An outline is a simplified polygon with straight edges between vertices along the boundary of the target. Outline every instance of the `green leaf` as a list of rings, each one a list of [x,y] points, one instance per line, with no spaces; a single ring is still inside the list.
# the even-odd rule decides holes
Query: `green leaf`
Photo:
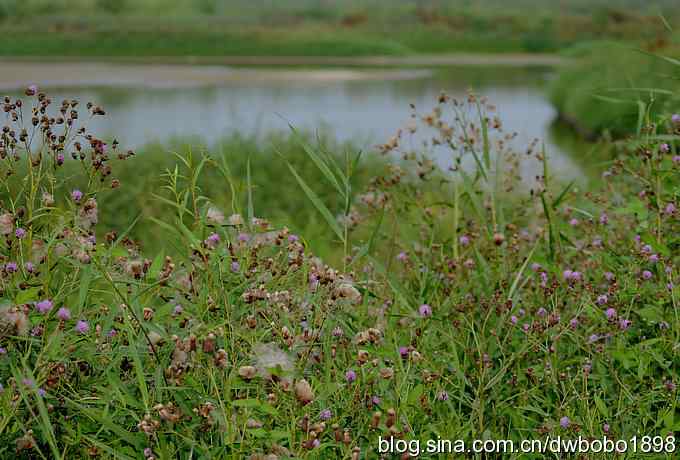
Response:
[[[287,163],[290,170],[307,196],[308,198],[323,217],[334,232],[343,243],[345,241],[343,232],[338,223],[330,211],[318,196],[299,175],[293,166],[289,163]]]
[[[551,206],[553,210],[556,210],[562,201],[575,183],[575,180],[572,180],[562,191],[558,196],[553,202]]]
[[[324,160],[308,143],[304,141],[303,137],[299,135],[295,128],[289,124],[289,127],[307,155],[328,180],[330,184],[334,186],[341,196],[345,197],[345,191],[329,167]]]
[[[508,299],[511,300],[513,297],[515,291],[523,273],[527,266],[533,256],[533,254],[536,249],[538,245],[540,240],[537,240],[536,244],[534,245],[517,274],[513,282],[508,295]]]
[[[607,418],[609,418],[609,413],[608,409],[606,405],[599,396],[595,395],[594,398],[595,404],[601,415]]]
[[[27,302],[38,300],[37,295],[40,291],[42,287],[38,286],[19,291],[15,299],[15,304],[19,305],[22,304],[29,303]]]
[[[252,193],[251,167],[250,159],[248,157],[247,166],[247,197],[248,225],[252,225],[253,220],[255,216],[254,209],[254,205]]]
[[[77,309],[82,312],[82,309],[85,304],[89,290],[92,278],[92,271],[89,267],[84,269],[83,270],[83,274],[81,278],[79,293]]]
[[[148,274],[150,278],[154,280],[158,278],[163,265],[164,257],[164,252],[160,252],[154,259],[149,269]]]

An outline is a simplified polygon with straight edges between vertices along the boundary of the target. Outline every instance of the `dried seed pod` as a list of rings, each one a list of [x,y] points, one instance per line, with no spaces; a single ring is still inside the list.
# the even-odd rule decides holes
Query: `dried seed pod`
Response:
[[[253,366],[241,366],[238,371],[240,377],[246,380],[250,380],[254,378],[257,374],[257,369]]]
[[[295,393],[296,397],[301,403],[306,404],[314,400],[314,394],[311,385],[304,379],[300,379],[295,385]]]

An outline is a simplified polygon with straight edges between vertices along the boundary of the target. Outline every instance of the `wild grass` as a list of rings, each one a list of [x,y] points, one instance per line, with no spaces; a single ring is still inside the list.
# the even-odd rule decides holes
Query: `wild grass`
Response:
[[[3,39],[0,43],[0,55],[9,56],[229,56],[351,56],[467,52],[554,52],[581,42],[609,39],[635,43],[662,40],[666,33],[662,12],[671,23],[677,13],[669,2],[656,9],[635,1],[613,7],[604,1],[585,8],[583,2],[523,2],[510,9],[500,1],[468,2],[357,1],[323,3],[304,1],[286,3],[204,0],[167,2],[114,0],[50,1],[0,0]]]
[[[479,96],[455,101],[442,94],[431,112],[413,114],[413,122],[379,148],[390,161],[367,172],[358,152],[327,154],[306,138],[293,138],[300,156],[271,156],[270,165],[255,157],[208,155],[182,147],[151,188],[146,203],[127,202],[127,208],[163,206],[167,211],[150,210],[145,236],[176,248],[147,253],[122,230],[111,234],[98,217],[108,205],[119,211],[128,191],[115,180],[121,164],[142,168],[144,160],[76,128],[80,119],[100,111],[65,101],[63,113],[35,88],[30,88],[22,105],[7,99],[0,149],[3,195],[0,222],[2,269],[0,273],[0,457],[31,458],[378,458],[377,439],[541,439],[546,436],[629,439],[636,435],[656,436],[665,452],[677,448],[672,433],[679,431],[678,400],[680,313],[678,302],[680,213],[678,189],[680,117],[665,116],[632,142],[592,189],[580,190],[550,169],[549,153],[536,146],[527,152],[515,152],[492,107]],[[333,265],[313,254],[305,237],[260,218],[260,203],[260,179],[282,184],[278,195],[267,197],[282,206],[293,199],[292,220],[310,219],[341,256]],[[522,161],[540,162],[544,173],[533,179],[517,177]],[[427,143],[414,152],[407,137],[427,132]],[[310,167],[325,183],[308,182]],[[439,167],[442,154],[452,161],[453,168]]]
[[[620,43],[609,43],[575,48],[571,53],[578,58],[573,65],[559,70],[551,89],[551,100],[563,120],[570,124],[585,137],[594,138],[603,135],[619,138],[640,132],[640,120],[654,120],[662,113],[672,112],[680,106],[677,96],[677,65],[659,55],[674,59],[678,56],[678,48],[666,47],[653,56],[643,49],[638,49]]]

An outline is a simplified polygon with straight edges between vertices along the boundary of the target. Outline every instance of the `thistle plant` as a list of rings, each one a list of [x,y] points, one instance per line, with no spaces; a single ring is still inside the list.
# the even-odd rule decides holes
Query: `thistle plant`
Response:
[[[152,200],[173,210],[168,215],[133,225],[149,225],[173,250],[149,255],[125,232],[114,233],[98,224],[99,192],[120,185],[112,176],[115,161],[132,156],[76,127],[78,102],[67,101],[50,117],[49,97],[32,88],[27,93],[35,108],[25,109],[22,102],[6,100],[2,145],[0,360],[0,457],[28,458],[379,458],[376,439],[528,439],[549,435],[626,438],[636,435],[667,436],[677,431],[679,314],[678,295],[678,134],[680,115],[645,121],[641,137],[625,145],[625,156],[609,163],[598,185],[564,183],[549,168],[549,154],[535,143],[519,153],[488,102],[473,96],[461,102],[440,95],[432,112],[413,112],[413,122],[381,147],[387,163],[365,190],[354,190],[352,176],[362,167],[358,155],[332,156],[301,142],[300,147],[338,193],[338,208],[323,201],[295,168],[285,164],[328,227],[343,265],[334,267],[311,252],[305,238],[257,216],[250,166],[242,190],[227,161],[216,155],[179,154]],[[199,178],[210,168],[224,175],[224,189],[201,189]],[[539,163],[542,173],[531,180],[518,178],[524,161]],[[403,139],[424,132],[430,137],[415,150]],[[231,194],[231,210],[218,207],[218,194]],[[89,104],[87,116],[101,116],[104,110]]]

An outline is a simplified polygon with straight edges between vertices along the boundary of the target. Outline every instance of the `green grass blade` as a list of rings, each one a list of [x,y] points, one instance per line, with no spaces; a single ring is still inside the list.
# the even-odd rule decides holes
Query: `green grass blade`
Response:
[[[324,160],[304,139],[290,123],[289,127],[307,155],[328,180],[331,185],[333,185],[340,195],[344,197],[345,195],[345,191],[334,174]]]
[[[334,232],[344,244],[345,239],[344,234],[336,219],[334,217],[330,211],[318,196],[307,184],[290,163],[288,163],[288,167],[307,196],[308,198],[323,217]]]
[[[525,260],[517,274],[511,286],[508,296],[508,300],[512,300],[517,287],[522,275],[531,259],[535,251],[538,246],[540,238],[533,247],[528,255]]]

